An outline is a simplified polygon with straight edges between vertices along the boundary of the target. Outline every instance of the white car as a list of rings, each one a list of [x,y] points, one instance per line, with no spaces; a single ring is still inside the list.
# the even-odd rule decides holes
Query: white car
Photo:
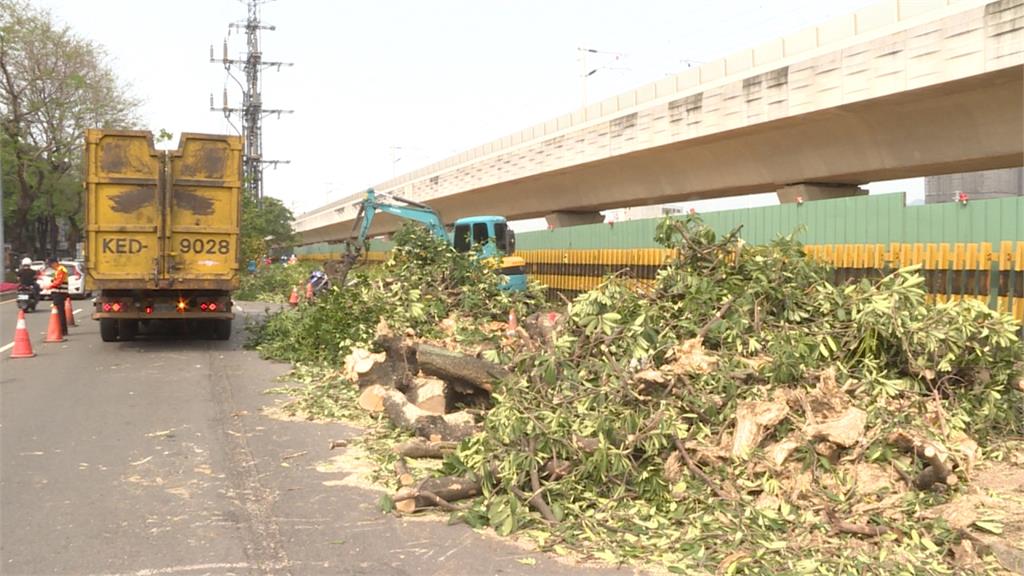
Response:
[[[72,299],[80,299],[88,296],[84,288],[85,268],[84,262],[78,261],[61,261],[60,263],[68,270],[68,288],[69,294]],[[52,281],[54,269],[47,267],[43,263],[43,267],[39,272],[37,276],[37,283],[40,287],[40,298],[45,299],[50,297],[50,290],[43,287],[48,287]],[[35,261],[32,267],[35,268]]]

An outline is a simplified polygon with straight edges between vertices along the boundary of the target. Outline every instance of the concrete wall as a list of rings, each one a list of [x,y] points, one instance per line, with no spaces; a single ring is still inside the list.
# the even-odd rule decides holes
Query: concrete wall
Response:
[[[925,202],[929,204],[953,201],[955,196],[959,192],[967,193],[971,201],[985,199],[1015,196],[1024,196],[1024,168],[1010,168],[1004,169],[934,176],[930,176],[925,179]]]

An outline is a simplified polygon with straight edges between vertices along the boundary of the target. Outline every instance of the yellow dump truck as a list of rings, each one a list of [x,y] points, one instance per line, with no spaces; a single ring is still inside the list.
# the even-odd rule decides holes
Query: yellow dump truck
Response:
[[[242,139],[237,136],[182,133],[177,150],[157,150],[149,131],[87,130],[85,156],[87,289],[98,293],[92,317],[100,322],[101,339],[108,342],[134,340],[140,326],[155,320],[182,322],[190,332],[205,332],[219,339],[229,339],[233,317],[231,292],[239,287],[239,230],[241,217]]]

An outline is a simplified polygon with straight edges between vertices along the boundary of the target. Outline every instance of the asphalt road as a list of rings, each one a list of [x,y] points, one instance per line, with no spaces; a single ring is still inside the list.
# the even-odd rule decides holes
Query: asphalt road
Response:
[[[0,361],[0,574],[73,574],[150,576],[216,574],[364,574],[368,575],[627,574],[632,570],[596,570],[570,566],[461,525],[447,526],[442,521],[384,515],[376,507],[379,494],[349,481],[354,470],[323,464],[341,451],[328,452],[329,440],[355,437],[359,432],[343,425],[282,421],[260,412],[276,399],[263,394],[288,367],[260,360],[256,354],[242,349],[245,319],[237,319],[231,341],[194,340],[166,333],[130,343],[102,343],[87,301],[74,301],[79,321],[67,342],[43,344],[49,314],[45,307],[27,317],[35,358],[11,360],[5,348]],[[0,302],[0,348],[14,340],[16,305]],[[243,316],[261,307],[242,303]]]

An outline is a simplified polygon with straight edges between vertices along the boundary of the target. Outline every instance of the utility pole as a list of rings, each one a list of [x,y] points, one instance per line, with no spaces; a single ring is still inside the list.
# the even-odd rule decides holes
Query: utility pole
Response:
[[[275,27],[261,24],[259,17],[260,0],[248,0],[248,15],[246,21],[229,24],[229,36],[232,29],[245,29],[247,51],[245,59],[230,59],[228,53],[227,38],[223,43],[223,55],[219,61],[214,58],[214,50],[212,44],[210,50],[210,62],[221,62],[229,76],[238,84],[242,91],[242,107],[229,107],[227,89],[224,89],[223,104],[220,109],[215,108],[212,93],[210,97],[210,110],[222,112],[230,124],[238,130],[231,121],[233,114],[241,117],[244,143],[244,185],[246,190],[262,209],[263,189],[263,165],[289,164],[288,160],[266,160],[262,154],[262,118],[273,115],[291,114],[294,110],[268,109],[263,108],[261,89],[261,77],[263,69],[273,67],[279,71],[283,67],[291,67],[292,63],[263,61],[260,46],[260,31],[265,30],[274,31]],[[241,68],[245,75],[245,83],[240,82],[231,72],[234,67]]]

